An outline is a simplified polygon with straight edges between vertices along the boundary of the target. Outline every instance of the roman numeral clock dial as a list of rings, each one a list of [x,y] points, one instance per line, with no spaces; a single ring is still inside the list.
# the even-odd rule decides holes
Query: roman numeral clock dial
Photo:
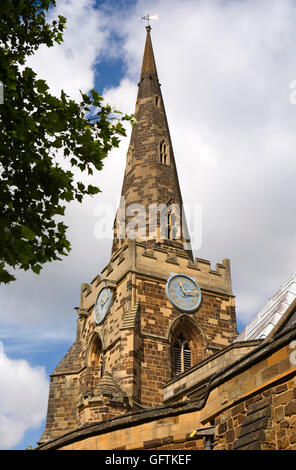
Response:
[[[165,289],[167,297],[174,306],[179,310],[189,313],[196,311],[200,306],[202,297],[200,289],[194,279],[193,279],[186,275],[182,274],[173,274],[168,280]]]

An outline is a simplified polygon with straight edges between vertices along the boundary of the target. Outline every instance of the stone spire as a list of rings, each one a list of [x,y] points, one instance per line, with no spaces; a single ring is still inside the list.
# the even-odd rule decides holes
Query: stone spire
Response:
[[[147,32],[146,41],[143,59],[142,64],[141,75],[141,79],[144,73],[153,73],[157,76],[157,71],[154,56],[150,32],[152,27],[148,26],[146,28]]]
[[[171,140],[154,56],[150,32],[152,27],[146,26],[147,33],[135,111],[136,124],[133,128],[126,160],[126,166],[121,195],[121,206],[117,213],[114,226],[114,238],[112,253],[117,252],[129,238],[134,238],[138,241],[145,241],[149,244],[165,245],[188,251],[189,255],[192,257],[189,241],[185,229],[186,222],[183,214],[182,200]]]

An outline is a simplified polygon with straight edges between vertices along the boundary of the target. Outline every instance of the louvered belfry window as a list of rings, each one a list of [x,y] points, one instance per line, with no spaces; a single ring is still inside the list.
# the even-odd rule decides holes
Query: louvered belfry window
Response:
[[[191,353],[190,348],[187,341],[184,339],[183,335],[180,335],[175,342],[173,346],[173,363],[174,375],[178,375],[190,369],[191,367]]]
[[[180,345],[176,342],[173,348],[173,366],[175,375],[178,375],[182,373],[182,349]]]
[[[184,367],[184,371],[186,371],[190,369],[191,367],[191,352],[188,344],[186,343],[185,342],[183,349],[183,355]]]

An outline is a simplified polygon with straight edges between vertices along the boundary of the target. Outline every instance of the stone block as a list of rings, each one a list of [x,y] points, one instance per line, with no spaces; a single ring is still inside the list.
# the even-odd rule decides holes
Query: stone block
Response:
[[[284,407],[282,406],[277,406],[279,407],[275,408],[274,412],[275,416],[275,419],[277,423],[283,420],[284,418]]]
[[[285,416],[289,416],[294,415],[296,414],[296,400],[293,400],[284,407],[284,410]]]

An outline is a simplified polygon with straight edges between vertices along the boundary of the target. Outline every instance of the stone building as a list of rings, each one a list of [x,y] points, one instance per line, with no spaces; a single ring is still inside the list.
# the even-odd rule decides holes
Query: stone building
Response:
[[[186,223],[176,165],[148,27],[135,111],[136,123],[133,129],[127,154],[121,201],[114,224],[114,237],[109,264],[89,283],[82,283],[75,342],[51,375],[46,426],[37,449],[296,449],[296,362],[293,349],[296,345],[295,317],[296,300],[292,300],[281,317],[263,338],[238,336],[236,325],[235,300],[232,290],[229,259],[225,259],[213,269],[209,261],[193,257]]]

